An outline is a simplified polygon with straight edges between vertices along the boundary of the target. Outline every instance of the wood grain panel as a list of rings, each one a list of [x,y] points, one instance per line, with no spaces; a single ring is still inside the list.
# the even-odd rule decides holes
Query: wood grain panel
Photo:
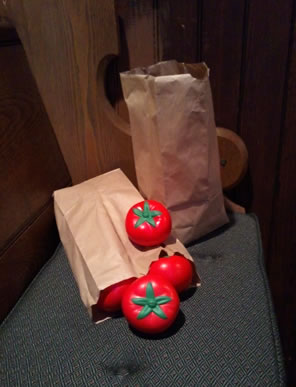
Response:
[[[114,8],[114,2],[109,0],[83,0],[79,1],[67,0],[33,0],[29,2],[20,0],[12,0],[0,6],[0,11],[8,17],[15,26],[26,52],[32,73],[35,78],[43,101],[74,183],[77,183],[120,166],[133,181],[135,176],[132,157],[131,138],[118,131],[117,125],[118,121],[113,114],[103,91],[104,76],[101,72],[106,69],[106,57],[118,53],[117,33]]]
[[[111,65],[107,74],[106,81],[107,93],[110,101],[115,108],[118,114],[128,123],[129,117],[127,107],[124,101],[120,81],[119,72],[125,71],[137,67],[148,66],[158,61],[158,54],[156,37],[157,29],[156,17],[155,0],[144,0],[140,1],[126,0],[115,0],[115,11],[118,28],[119,52],[119,56]]]
[[[243,48],[243,39],[245,8],[245,0],[215,0],[213,1],[204,1],[202,10],[201,59],[206,62],[210,69],[210,77],[216,121],[217,126],[221,126],[236,131],[239,111],[240,93],[241,71]]]
[[[4,318],[47,259],[51,256],[59,241],[53,213],[52,196],[53,191],[66,186],[70,184],[70,177],[53,131],[42,103],[36,86],[28,65],[24,51],[21,45],[0,47],[0,179],[1,183],[0,196],[0,321]]]
[[[267,252],[270,229],[275,181],[282,112],[282,104],[287,60],[292,9],[292,1],[279,2],[272,0],[261,2],[253,0],[249,3],[248,16],[248,25],[246,39],[246,49],[244,69],[243,95],[240,118],[240,134],[245,142],[249,152],[249,178],[246,182],[247,186],[243,184],[240,193],[242,198],[252,185],[252,198],[243,198],[252,200],[248,208],[257,214],[261,225],[264,248]]]
[[[295,291],[296,287],[296,263],[295,259],[296,245],[295,233],[296,231],[296,182],[295,178],[296,174],[296,160],[295,156],[296,146],[296,139],[295,135],[296,123],[296,40],[295,11],[293,24],[294,28],[291,49],[286,96],[286,108],[283,129],[278,176],[276,187],[276,194],[274,204],[274,210],[272,226],[272,234],[268,265],[268,273],[270,281],[277,314],[281,330],[281,334],[287,363],[288,373],[290,380],[290,385],[296,385],[296,295]]]
[[[0,47],[0,179],[1,183],[0,198],[0,253],[7,248],[20,232],[49,200],[54,190],[62,187],[69,182],[70,178],[51,126],[44,109],[28,66],[22,46]]]
[[[157,61],[157,48],[155,44],[154,37],[156,30],[156,22],[155,20],[156,14],[154,6],[155,4],[155,0],[143,0],[139,1],[129,0],[115,0],[115,12],[118,20],[119,34],[119,43],[120,47],[119,52],[120,53],[119,60],[120,70],[123,71],[136,67],[150,65]]]
[[[200,29],[200,0],[187,0],[186,3],[176,0],[158,0],[158,43],[159,59],[164,60],[175,59],[181,62],[193,63],[199,61],[200,55],[199,49]]]
[[[2,321],[23,293],[26,288],[49,257],[51,257],[59,241],[59,238],[54,217],[52,200],[31,224],[22,233],[6,251],[0,256],[0,322]]]

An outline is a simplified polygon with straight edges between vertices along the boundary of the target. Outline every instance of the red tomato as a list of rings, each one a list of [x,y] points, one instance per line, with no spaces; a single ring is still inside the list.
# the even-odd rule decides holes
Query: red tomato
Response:
[[[142,246],[153,246],[158,245],[165,241],[170,234],[172,225],[170,215],[167,209],[159,202],[152,200],[147,200],[138,203],[131,207],[127,214],[125,224],[127,233],[129,237],[133,242]]]
[[[174,256],[160,258],[156,261],[151,263],[149,271],[149,274],[153,274],[160,275],[172,283],[172,284],[179,293],[187,289],[190,285],[192,281],[193,273],[193,265],[187,258],[176,255],[172,255]]]
[[[142,332],[153,334],[160,333],[168,329],[174,322],[178,313],[180,301],[177,293],[173,286],[166,280],[159,276],[151,275],[146,275],[139,278],[131,284],[124,294],[122,300],[122,311],[131,326]]]
[[[100,296],[97,305],[98,309],[102,311],[112,313],[117,312],[121,310],[121,303],[123,294],[130,284],[136,280],[136,278],[130,278],[125,280],[124,280],[110,286],[106,288],[100,292]]]

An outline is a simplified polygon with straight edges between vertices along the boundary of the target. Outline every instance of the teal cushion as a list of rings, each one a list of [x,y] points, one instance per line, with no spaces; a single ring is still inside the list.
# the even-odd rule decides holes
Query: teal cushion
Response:
[[[234,215],[230,224],[189,247],[195,261],[202,280],[202,286],[184,296],[181,305],[181,311],[174,326],[160,337],[150,338],[132,331],[123,316],[96,325],[91,322],[80,300],[78,290],[61,245],[39,274],[0,328],[0,386],[7,386],[160,386],[221,386],[225,385],[276,386],[284,385],[285,377],[280,342],[264,266],[258,223],[253,215]]]

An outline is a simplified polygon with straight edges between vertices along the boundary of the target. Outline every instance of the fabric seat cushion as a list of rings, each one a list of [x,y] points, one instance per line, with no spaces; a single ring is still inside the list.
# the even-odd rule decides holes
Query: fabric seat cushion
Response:
[[[285,385],[285,376],[280,341],[264,266],[258,222],[253,215],[234,215],[229,225],[188,247],[194,258],[202,280],[202,286],[186,294],[182,300],[180,313],[174,327],[159,337],[148,337],[132,331],[123,317],[111,319],[99,324],[93,324],[80,300],[79,293],[62,246],[58,248],[54,256],[44,267],[0,328],[0,354],[1,386],[49,386],[53,385],[86,386],[158,386],[263,385]]]

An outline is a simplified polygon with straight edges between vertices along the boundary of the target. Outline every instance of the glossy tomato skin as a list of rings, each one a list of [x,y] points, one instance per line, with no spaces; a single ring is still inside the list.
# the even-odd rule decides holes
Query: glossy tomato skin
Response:
[[[187,289],[190,285],[192,281],[193,273],[193,265],[187,258],[176,255],[172,255],[174,256],[160,258],[156,261],[152,262],[149,269],[149,274],[160,275],[162,276],[170,282],[171,282],[177,291],[179,293]]]
[[[123,295],[126,290],[137,278],[133,277],[119,282],[108,287],[101,291],[99,299],[97,303],[97,308],[102,311],[109,313],[113,313],[121,311],[121,304]]]
[[[156,275],[146,275],[139,278],[131,284],[124,294],[122,300],[122,309],[123,313],[130,325],[139,331],[150,334],[156,334],[166,331],[173,323],[178,315],[180,301],[177,293],[173,286],[167,281],[161,277]],[[151,286],[156,300],[166,298],[170,300],[165,303],[160,303],[159,307],[165,318],[161,318],[152,310],[146,317],[138,318],[141,312],[143,314],[144,305],[137,305],[133,300],[145,299],[147,296],[147,288]]]
[[[170,215],[167,209],[159,202],[152,200],[147,200],[138,203],[131,207],[127,214],[125,224],[126,230],[129,237],[136,244],[143,246],[153,246],[158,245],[165,241],[170,235],[172,224]],[[148,203],[149,211],[145,222],[145,203]],[[153,214],[149,218],[149,214]]]

